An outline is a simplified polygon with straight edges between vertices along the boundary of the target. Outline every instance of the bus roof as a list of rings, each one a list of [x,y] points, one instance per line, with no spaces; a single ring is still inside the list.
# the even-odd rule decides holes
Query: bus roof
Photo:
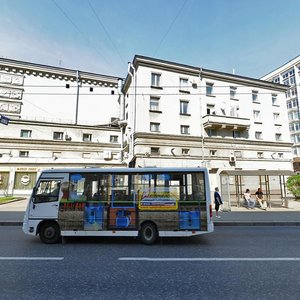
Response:
[[[42,174],[49,173],[145,173],[172,172],[207,172],[206,168],[199,167],[189,168],[183,168],[167,167],[165,168],[64,168],[50,169],[44,170],[43,169]]]

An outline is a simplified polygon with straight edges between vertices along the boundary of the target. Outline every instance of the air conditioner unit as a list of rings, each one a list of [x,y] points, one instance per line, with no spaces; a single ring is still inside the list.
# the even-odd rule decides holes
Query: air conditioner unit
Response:
[[[105,160],[109,160],[112,159],[112,152],[110,151],[104,151],[103,154],[103,156]]]
[[[235,156],[230,156],[229,158],[229,162],[233,163],[233,162],[237,161],[236,160]]]
[[[66,141],[71,141],[73,139],[68,135],[66,133],[65,138]]]

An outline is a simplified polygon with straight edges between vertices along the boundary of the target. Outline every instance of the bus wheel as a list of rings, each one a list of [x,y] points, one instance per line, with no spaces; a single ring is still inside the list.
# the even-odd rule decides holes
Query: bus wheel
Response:
[[[158,233],[156,227],[153,223],[147,222],[142,225],[140,232],[140,238],[143,243],[149,245],[154,244],[158,237]]]
[[[54,222],[47,222],[43,224],[42,225],[40,229],[39,234],[39,235],[42,242],[48,244],[53,244],[59,242],[60,238],[60,230],[58,224]]]

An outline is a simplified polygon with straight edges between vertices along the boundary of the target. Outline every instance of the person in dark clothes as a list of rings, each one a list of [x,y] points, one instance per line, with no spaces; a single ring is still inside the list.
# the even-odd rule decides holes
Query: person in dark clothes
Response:
[[[220,194],[219,189],[217,186],[215,189],[214,196],[215,206],[216,214],[216,218],[220,218],[219,214],[219,210],[220,206],[221,205],[223,204],[222,199]]]

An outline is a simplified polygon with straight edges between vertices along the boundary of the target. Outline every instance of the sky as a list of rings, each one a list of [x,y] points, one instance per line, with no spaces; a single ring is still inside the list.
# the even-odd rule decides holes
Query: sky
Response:
[[[134,55],[142,55],[178,63],[224,72],[250,77],[259,78],[289,61],[300,54],[300,40],[299,36],[300,22],[300,0],[295,0],[0,0],[0,57],[112,76],[126,77],[128,62],[133,60]]]

